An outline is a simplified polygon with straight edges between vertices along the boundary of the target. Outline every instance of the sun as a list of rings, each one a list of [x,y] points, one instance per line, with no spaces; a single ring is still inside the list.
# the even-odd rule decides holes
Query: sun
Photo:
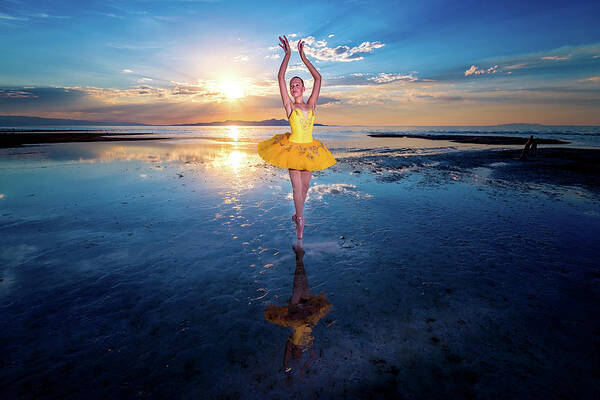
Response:
[[[231,81],[223,81],[220,85],[220,89],[227,99],[236,99],[244,97],[244,93],[242,85],[239,81],[229,80]]]

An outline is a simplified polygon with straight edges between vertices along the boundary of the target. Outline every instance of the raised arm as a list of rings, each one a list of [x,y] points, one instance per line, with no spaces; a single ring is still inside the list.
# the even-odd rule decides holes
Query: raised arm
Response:
[[[304,63],[307,67],[311,73],[314,79],[314,83],[313,87],[312,92],[307,102],[313,110],[315,108],[319,96],[321,85],[321,76],[314,66],[310,62],[307,58],[304,52],[303,45],[304,47],[304,41],[300,41],[298,44],[298,50],[301,58]]]
[[[286,116],[290,115],[292,110],[292,101],[290,97],[287,89],[287,85],[285,79],[285,75],[291,54],[291,48],[287,39],[284,34],[284,40],[280,35],[279,40],[282,42],[278,45],[284,49],[285,55],[282,61],[279,71],[278,76],[278,80],[280,91],[281,96],[284,107],[286,111]]]

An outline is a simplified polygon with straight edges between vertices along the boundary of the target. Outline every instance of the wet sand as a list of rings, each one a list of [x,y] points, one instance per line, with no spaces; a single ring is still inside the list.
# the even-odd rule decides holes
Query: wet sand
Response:
[[[526,182],[559,186],[564,185],[581,185],[590,190],[600,190],[600,149],[591,149],[556,147],[538,147],[536,157],[531,156],[526,160],[519,160],[522,149],[509,149],[497,148],[446,152],[406,157],[392,157],[396,154],[403,154],[404,150],[399,151],[391,149],[385,153],[391,158],[380,157],[381,149],[374,151],[371,157],[368,151],[363,158],[352,160],[356,173],[369,172],[377,174],[378,179],[390,182],[406,178],[407,172],[424,174],[424,176],[438,176],[441,172],[445,178],[436,178],[437,183],[442,183],[444,179],[450,179],[452,174],[476,170],[480,173],[485,173],[501,182],[517,185],[528,183]]]
[[[122,141],[163,140],[170,138],[157,136],[155,137],[135,137],[139,135],[149,136],[147,133],[124,132],[115,133],[111,133],[103,131],[81,130],[65,130],[61,131],[53,130],[19,130],[18,133],[9,133],[17,131],[4,130],[0,130],[0,148],[18,147],[22,145],[31,144],[59,143],[80,142]]]
[[[521,137],[498,136],[490,135],[448,135],[438,134],[434,135],[428,134],[406,134],[384,133],[374,133],[367,136],[381,138],[391,138],[395,137],[400,138],[404,137],[411,138],[416,138],[432,140],[445,140],[458,143],[488,144],[503,145],[514,145],[525,144],[529,138]],[[568,141],[552,139],[535,138],[538,144],[568,144]]]

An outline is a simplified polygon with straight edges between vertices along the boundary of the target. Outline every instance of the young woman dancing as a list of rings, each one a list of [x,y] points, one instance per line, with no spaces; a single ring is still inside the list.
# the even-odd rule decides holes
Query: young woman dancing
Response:
[[[303,207],[309,187],[312,171],[322,170],[334,165],[336,161],[332,154],[319,140],[313,139],[312,134],[315,115],[315,109],[321,86],[321,76],[304,54],[304,41],[298,41],[298,51],[302,60],[312,74],[314,81],[312,92],[307,102],[304,102],[303,95],[305,88],[303,80],[295,75],[290,81],[291,99],[286,87],[285,74],[291,54],[291,48],[286,36],[279,38],[281,46],[285,52],[278,76],[280,92],[287,117],[290,123],[291,133],[278,134],[258,144],[258,154],[267,162],[278,167],[288,169],[293,190],[293,196],[296,214],[291,217],[296,224],[297,239],[302,239],[305,222],[303,214]]]

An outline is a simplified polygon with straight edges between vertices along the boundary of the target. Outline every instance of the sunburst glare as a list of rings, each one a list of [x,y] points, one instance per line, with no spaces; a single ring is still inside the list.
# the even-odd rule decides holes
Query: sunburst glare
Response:
[[[227,99],[236,99],[244,97],[244,92],[241,83],[237,81],[231,80],[227,80],[229,81],[224,81],[220,83],[220,88],[222,92]]]

